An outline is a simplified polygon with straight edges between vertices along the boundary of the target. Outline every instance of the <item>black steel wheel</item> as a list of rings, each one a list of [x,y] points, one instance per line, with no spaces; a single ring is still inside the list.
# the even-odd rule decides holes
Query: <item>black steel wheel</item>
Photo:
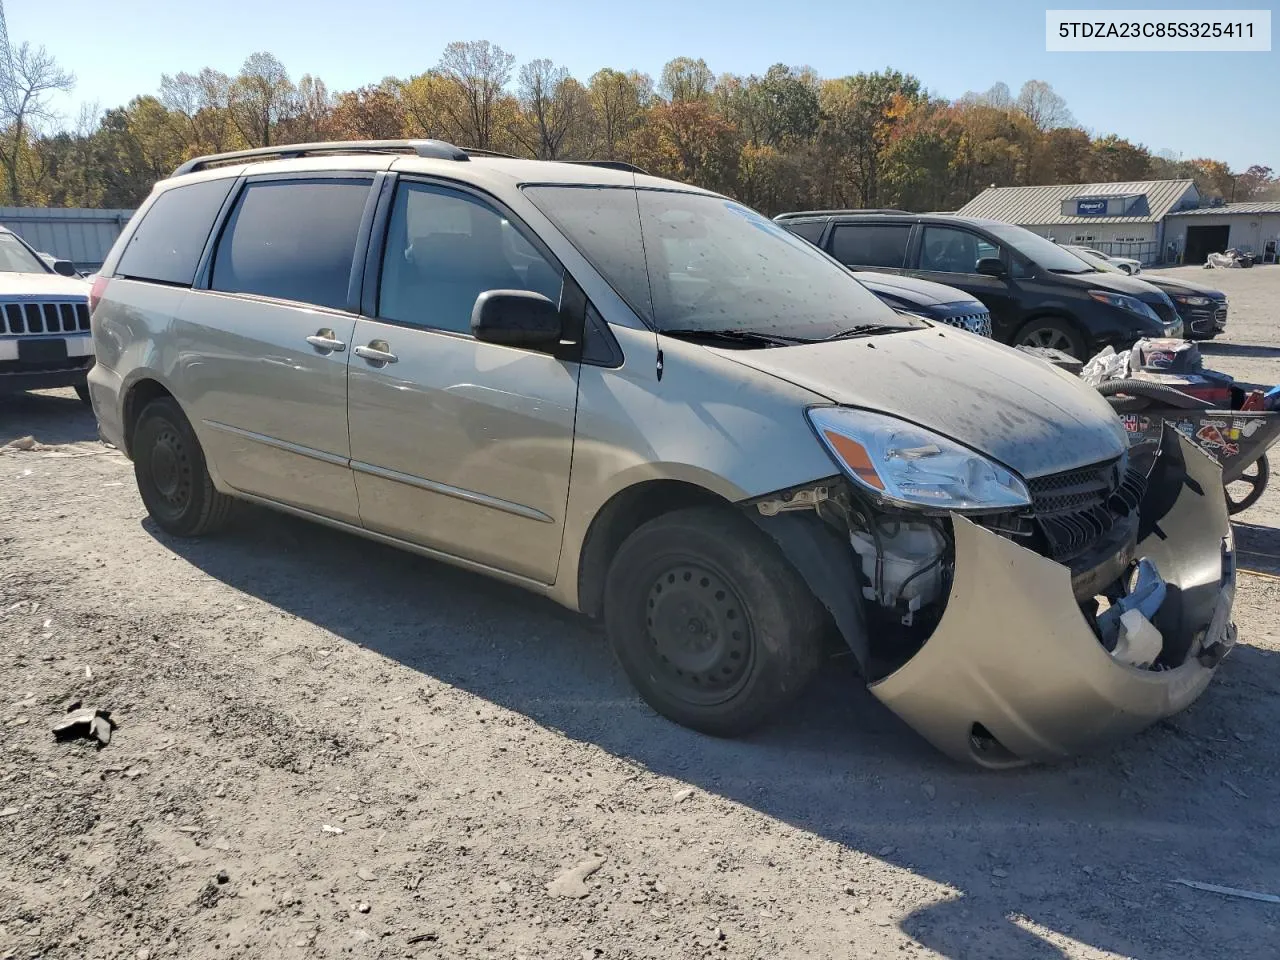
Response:
[[[176,402],[170,398],[161,398],[151,402],[141,413],[133,434],[131,453],[139,492],[150,515],[162,529],[174,535],[191,537],[213,532],[225,525],[233,500],[216,490],[208,473],[202,449],[189,423]]]
[[[1226,500],[1229,514],[1235,515],[1249,508],[1262,496],[1269,479],[1269,461],[1265,454],[1243,472],[1240,477],[1225,486]]]
[[[819,665],[825,613],[769,536],[729,509],[698,508],[672,512],[641,526],[623,544],[611,564],[606,581],[604,614],[609,640],[622,666],[645,700],[665,717],[692,728],[719,736],[741,735],[769,719],[801,690]]]
[[[1015,346],[1026,346],[1059,350],[1081,360],[1087,360],[1085,347],[1080,336],[1068,321],[1056,318],[1049,317],[1030,321],[1019,331],[1015,340]]]

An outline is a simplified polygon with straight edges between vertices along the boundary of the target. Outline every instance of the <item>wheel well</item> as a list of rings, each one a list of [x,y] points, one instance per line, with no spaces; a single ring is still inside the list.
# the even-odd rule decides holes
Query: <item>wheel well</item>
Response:
[[[139,415],[146,406],[154,400],[163,397],[172,398],[172,394],[156,380],[142,379],[132,386],[127,394],[124,402],[123,419],[125,454],[131,456],[133,435]]]
[[[1090,339],[1083,325],[1074,317],[1067,313],[1054,310],[1043,310],[1025,319],[1016,329],[1013,339],[1015,344],[1024,331],[1034,324],[1047,320],[1057,321],[1072,331],[1087,349]]]
[[[582,547],[578,572],[578,603],[580,611],[590,617],[598,617],[602,609],[606,573],[614,555],[629,535],[642,525],[666,513],[694,506],[713,505],[729,506],[729,501],[695,484],[673,480],[657,480],[644,482],[616,493],[600,510],[592,521]]]

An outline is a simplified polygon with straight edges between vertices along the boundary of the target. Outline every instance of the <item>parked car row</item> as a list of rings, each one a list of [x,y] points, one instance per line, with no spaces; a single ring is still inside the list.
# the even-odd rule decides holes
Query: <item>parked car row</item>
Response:
[[[431,140],[289,145],[195,159],[157,186],[117,241],[93,284],[92,402],[102,435],[132,459],[142,501],[158,526],[176,537],[215,533],[238,499],[262,504],[515,583],[603,621],[610,644],[639,693],[663,716],[714,735],[738,735],[787,709],[822,665],[827,638],[846,643],[872,693],[948,755],[991,767],[1060,758],[1142,728],[1195,700],[1233,644],[1234,555],[1217,466],[1172,433],[1150,475],[1129,469],[1125,427],[1098,393],[1040,360],[944,323],[1012,342],[1063,344],[1076,350],[1180,330],[1172,302],[1151,285],[1090,267],[1058,246],[1002,224],[910,215],[805,214],[775,222],[722,196],[625,167],[505,159]],[[1152,662],[1126,659],[1130,631],[1162,636]],[[877,271],[861,282],[842,263]]]
[[[1223,294],[1178,281],[1131,277],[1124,269],[1039,236],[1021,227],[996,221],[945,215],[850,211],[803,211],[779,215],[775,220],[790,231],[812,243],[852,270],[921,279],[951,286],[981,301],[990,310],[994,338],[1005,343],[1057,349],[1084,360],[1108,346],[1123,348],[1144,337],[1177,337],[1212,338],[1225,327],[1227,303]]]

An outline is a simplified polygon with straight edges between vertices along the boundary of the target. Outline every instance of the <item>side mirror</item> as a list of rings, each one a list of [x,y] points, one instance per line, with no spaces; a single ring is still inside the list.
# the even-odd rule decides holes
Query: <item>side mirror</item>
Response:
[[[76,277],[79,276],[72,261],[65,260],[53,260],[52,267],[54,272],[60,275],[68,277]]]
[[[543,295],[535,292],[518,290],[490,290],[479,295],[473,308],[471,323],[472,334],[480,341],[510,346],[546,349],[556,347],[561,339],[562,325],[558,307]]]
[[[1003,262],[998,258],[986,257],[978,260],[975,269],[977,274],[1000,278],[1005,276],[1007,272]]]

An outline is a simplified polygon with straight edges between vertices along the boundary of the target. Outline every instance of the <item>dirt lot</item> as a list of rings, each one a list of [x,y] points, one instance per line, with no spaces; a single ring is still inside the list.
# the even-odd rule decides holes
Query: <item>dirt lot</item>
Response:
[[[1280,945],[1280,905],[1209,894],[1172,883],[1181,877],[1280,895],[1280,488],[1238,519],[1244,565],[1265,575],[1242,575],[1236,610],[1242,641],[1206,695],[1186,713],[1106,753],[1058,766],[997,775],[958,767],[939,756],[862,691],[847,659],[836,659],[796,715],[751,739],[725,743],[662,721],[635,697],[594,628],[551,605],[469,574],[256,509],[242,509],[231,533],[198,542],[173,542],[147,521],[126,459],[98,443],[92,418],[67,391],[5,399],[0,407],[0,444],[30,433],[49,448],[0,453],[0,958],[429,957],[453,958],[824,957],[1259,957]],[[1177,274],[1214,280],[1233,297],[1229,340],[1212,346],[1211,363],[1242,378],[1274,381],[1280,368],[1280,267]],[[71,700],[111,708],[119,725],[107,749],[54,741],[49,730]],[[559,876],[578,865],[586,888]]]

